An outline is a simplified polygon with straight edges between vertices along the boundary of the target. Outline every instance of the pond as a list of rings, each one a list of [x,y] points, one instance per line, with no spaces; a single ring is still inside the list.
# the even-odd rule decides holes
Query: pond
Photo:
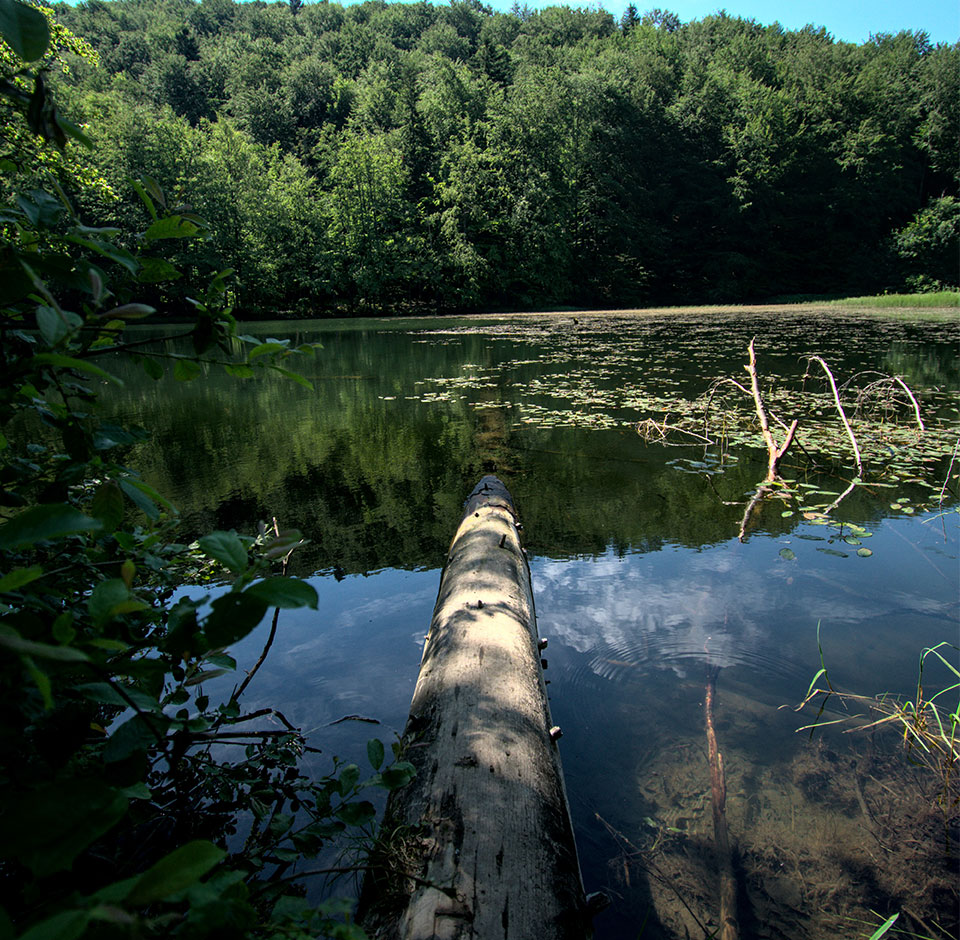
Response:
[[[496,472],[510,488],[524,524],[541,635],[549,637],[549,686],[586,889],[607,891],[614,903],[595,923],[598,939],[706,937],[717,922],[717,883],[704,712],[706,677],[716,669],[715,726],[724,760],[743,937],[867,937],[889,913],[904,912],[898,925],[926,936],[954,936],[957,929],[956,808],[945,813],[937,805],[939,777],[904,753],[897,734],[829,725],[813,734],[796,731],[816,718],[816,708],[797,711],[823,656],[834,687],[856,693],[915,692],[920,651],[944,641],[956,643],[960,626],[955,446],[959,430],[960,322],[786,310],[524,315],[463,319],[328,321],[257,324],[256,334],[324,345],[301,365],[313,391],[276,376],[243,383],[212,369],[204,382],[178,383],[130,375],[116,411],[155,432],[129,461],[179,506],[189,533],[221,528],[252,532],[261,518],[300,528],[309,542],[294,561],[320,592],[320,613],[285,610],[270,658],[246,694],[248,707],[276,706],[326,753],[362,761],[367,737],[390,738],[403,729],[446,551],[468,493],[483,473]],[[745,380],[746,346],[754,336],[764,396],[786,420],[804,415],[781,472],[790,483],[744,514],[767,468],[751,400],[728,383],[717,388],[705,423],[703,397],[716,379]],[[862,423],[868,371],[899,375],[917,397],[926,426],[922,445],[907,398]],[[828,362],[864,452],[864,485],[849,487],[857,472],[839,417],[819,375],[803,379],[810,354]],[[260,655],[265,624],[235,650],[243,669]],[[948,669],[931,659],[924,675],[929,695],[949,682]],[[825,708],[827,721],[845,714],[836,697]],[[659,440],[650,426],[686,428]]]

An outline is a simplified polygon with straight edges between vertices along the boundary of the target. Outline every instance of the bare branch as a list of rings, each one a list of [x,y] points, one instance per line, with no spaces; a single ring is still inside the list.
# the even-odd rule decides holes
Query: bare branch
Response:
[[[903,388],[913,405],[918,426],[921,432],[925,432],[925,427],[921,417],[919,404],[910,389],[904,382],[900,376],[894,376],[893,379]]]
[[[836,407],[851,443],[855,456],[858,476],[863,477],[862,459],[857,441],[841,403],[835,379],[827,363],[820,356],[810,356],[809,361],[819,363],[827,375],[833,394]]]

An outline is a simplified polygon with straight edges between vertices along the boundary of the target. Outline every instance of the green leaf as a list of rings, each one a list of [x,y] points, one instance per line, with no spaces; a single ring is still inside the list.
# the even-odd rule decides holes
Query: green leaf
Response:
[[[30,5],[14,0],[0,0],[0,34],[18,56],[25,61],[33,61],[42,57],[49,46],[49,27],[45,16]]]
[[[381,783],[388,790],[392,790],[407,785],[416,775],[416,771],[412,764],[405,762],[398,762],[381,773]]]
[[[796,559],[796,554],[789,548],[782,548],[779,553],[780,557],[788,561],[792,561]]]
[[[0,817],[0,855],[26,866],[34,875],[44,876],[70,868],[77,855],[104,833],[117,824],[127,811],[128,801],[124,795],[97,778],[71,778],[68,782],[58,780],[6,800],[5,811]]]
[[[123,519],[124,509],[123,492],[118,484],[114,481],[104,481],[97,489],[91,504],[91,512],[94,517],[101,522],[106,533],[116,531]]]
[[[57,125],[63,132],[67,136],[75,140],[88,149],[92,149],[93,145],[93,141],[83,130],[80,126],[64,117],[63,113],[55,112],[54,119]]]
[[[75,940],[83,934],[91,918],[91,912],[83,910],[71,910],[62,912],[36,925],[19,936],[18,940]]]
[[[166,373],[162,364],[151,358],[146,357],[141,360],[141,365],[145,373],[151,378],[155,380],[161,380]]]
[[[272,342],[268,341],[259,344],[253,349],[249,353],[247,357],[248,361],[259,357],[263,355],[286,351],[288,348],[288,344],[275,341]]]
[[[123,382],[117,377],[88,361],[55,353],[40,353],[33,357],[35,363],[42,365],[48,365],[76,371],[95,376],[118,386],[122,386]]]
[[[193,380],[201,374],[202,370],[201,366],[194,360],[180,358],[175,361],[173,373],[174,377],[177,381],[188,382]]]
[[[229,570],[236,574],[242,573],[248,567],[248,552],[235,531],[217,531],[204,536],[199,539],[199,547],[208,556],[219,562]]]
[[[348,764],[342,771],[338,780],[339,790],[342,795],[345,795],[355,788],[359,780],[360,774],[359,767],[355,764]]]
[[[156,308],[146,304],[140,303],[127,303],[110,309],[101,315],[104,318],[116,318],[120,320],[130,320],[141,319],[156,313]]]
[[[120,481],[120,486],[133,503],[139,507],[151,520],[156,520],[159,515],[157,504],[161,504],[166,510],[175,511],[173,505],[152,487],[135,477],[128,477]]]
[[[189,843],[171,853],[145,872],[137,881],[125,901],[130,906],[144,906],[185,890],[197,882],[212,869],[226,856],[226,852],[207,841],[198,840]]]
[[[100,530],[103,526],[100,521],[87,516],[68,504],[47,504],[34,507],[19,514],[0,528],[0,550],[9,550],[27,547],[41,541],[55,539],[75,534]]]
[[[67,235],[66,240],[90,250],[119,264],[132,274],[136,274],[139,267],[139,262],[129,251],[102,239],[83,238],[77,235]]]
[[[857,549],[856,554],[861,557],[870,557],[873,553],[871,549],[864,547]]]
[[[140,256],[141,266],[137,279],[141,283],[158,283],[176,280],[182,276],[181,272],[173,265],[164,259]]]
[[[378,771],[382,765],[385,756],[384,747],[381,741],[377,739],[372,739],[367,742],[367,752],[368,758],[374,770]]]
[[[871,936],[868,940],[879,940],[886,935],[897,920],[899,916],[899,913],[893,915],[884,922]]]
[[[249,596],[253,596],[261,600],[270,607],[289,608],[308,607],[315,610],[318,605],[318,596],[316,590],[307,582],[294,578],[277,576],[266,578],[250,586],[244,593]]]
[[[292,371],[280,367],[272,364],[271,369],[312,391],[314,387],[311,382],[301,375]]]
[[[254,377],[256,373],[250,366],[243,364],[225,364],[224,369],[227,374],[235,378],[246,379]]]
[[[226,673],[231,670],[220,668],[219,669],[205,670],[194,675],[184,681],[184,686],[189,687],[198,685],[213,678],[215,678]]]
[[[137,714],[129,719],[112,732],[103,749],[103,759],[105,763],[114,763],[125,759],[134,753],[144,751],[157,744],[157,737],[162,738],[169,724],[169,719],[162,715],[155,714],[147,718]]]
[[[144,186],[139,180],[134,179],[130,181],[132,187],[141,199],[152,219],[156,220],[158,216],[154,203],[150,196],[148,195]]]
[[[152,791],[143,781],[132,784],[121,791],[123,795],[130,799],[140,799],[147,800],[152,797]]]
[[[37,308],[36,318],[39,331],[48,346],[56,346],[63,338],[79,329],[83,324],[83,319],[75,313],[68,311],[61,311],[56,308],[44,305]]]
[[[220,653],[213,653],[205,656],[205,661],[231,671],[236,669],[236,660],[232,657],[226,654]]]
[[[348,803],[339,807],[336,812],[336,816],[348,825],[362,825],[374,819],[376,815],[375,807],[368,801],[361,801],[356,803]]]
[[[12,592],[41,577],[44,574],[42,566],[35,565],[27,568],[20,568],[14,569],[7,574],[0,578],[0,593]]]
[[[177,215],[170,215],[156,220],[148,228],[142,237],[148,242],[164,239],[178,239],[192,237],[200,231],[199,226],[189,220]]]
[[[56,646],[25,639],[12,628],[6,625],[0,625],[0,647],[7,649],[18,654],[64,662],[88,662],[88,657],[81,651],[69,646]]]
[[[118,578],[101,582],[96,586],[88,599],[87,606],[95,626],[100,626],[121,615],[149,608],[148,604],[132,593],[124,581]]]
[[[267,605],[259,599],[243,593],[232,592],[223,595],[212,602],[212,613],[204,620],[204,633],[211,648],[218,649],[226,647],[243,638],[258,626],[267,610]]]

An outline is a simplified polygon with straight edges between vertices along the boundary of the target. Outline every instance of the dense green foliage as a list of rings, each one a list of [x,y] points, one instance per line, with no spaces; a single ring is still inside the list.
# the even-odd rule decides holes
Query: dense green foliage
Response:
[[[80,185],[74,193],[92,222],[139,226],[144,209],[123,181],[149,173],[175,198],[210,221],[214,235],[202,245],[184,246],[175,259],[183,269],[232,267],[238,274],[238,308],[246,313],[469,308],[744,301],[799,294],[864,294],[957,284],[960,45],[932,47],[922,32],[880,35],[861,45],[836,42],[822,29],[790,31],[720,14],[684,24],[662,11],[616,21],[605,11],[561,7],[497,14],[475,0],[440,5],[367,2],[357,5],[174,0],[90,0],[75,7],[56,5],[55,17],[96,49],[100,64],[66,53],[69,71],[52,77],[66,111],[96,138],[95,167],[117,200]],[[157,299],[183,303],[183,290],[169,281]]]
[[[218,529],[187,545],[177,542],[177,512],[126,460],[146,432],[105,420],[98,410],[102,388],[121,385],[120,364],[188,382],[219,366],[237,380],[265,371],[304,382],[287,360],[314,350],[241,335],[228,301],[229,271],[217,272],[206,289],[195,291],[192,324],[181,332],[190,347],[174,356],[156,352],[129,335],[129,323],[155,311],[135,298],[158,281],[180,276],[163,247],[210,237],[202,218],[169,210],[155,182],[134,186],[148,219],[138,230],[83,225],[60,184],[84,183],[62,145],[83,135],[60,118],[40,74],[17,57],[43,55],[49,32],[42,16],[10,0],[0,0],[0,33],[12,41],[5,60],[15,72],[2,88],[4,167],[12,193],[0,216],[0,692],[0,938],[75,940],[82,937],[364,936],[347,918],[349,905],[306,903],[302,863],[318,857],[347,827],[370,826],[376,811],[363,789],[396,787],[411,779],[411,765],[387,762],[381,741],[367,746],[372,775],[363,781],[357,764],[335,764],[330,774],[300,764],[310,747],[305,736],[274,708],[245,709],[241,698],[272,643],[281,608],[318,607],[312,585],[273,571],[302,542],[298,532],[264,524],[256,538]],[[260,625],[272,607],[275,615],[262,657],[230,690],[228,676],[238,665],[228,650]],[[54,30],[51,54],[83,45]]]

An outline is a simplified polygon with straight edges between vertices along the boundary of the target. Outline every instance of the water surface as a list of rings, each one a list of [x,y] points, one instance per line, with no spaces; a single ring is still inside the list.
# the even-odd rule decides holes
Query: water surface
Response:
[[[185,384],[128,377],[120,411],[158,433],[130,460],[179,505],[188,530],[253,529],[261,518],[300,528],[311,541],[295,562],[321,594],[320,612],[284,611],[276,647],[247,694],[249,706],[277,706],[327,753],[361,760],[371,724],[331,723],[348,714],[377,718],[381,738],[402,732],[444,559],[464,498],[483,473],[497,472],[511,489],[525,526],[540,632],[550,639],[547,675],[587,890],[606,889],[615,903],[597,922],[598,938],[703,936],[718,919],[703,705],[706,675],[718,668],[717,732],[727,771],[729,823],[736,844],[744,937],[868,937],[879,915],[909,908],[918,921],[956,931],[955,865],[938,849],[932,775],[910,765],[886,735],[796,734],[808,717],[794,712],[818,666],[817,625],[833,683],[863,693],[913,690],[920,649],[958,636],[958,517],[950,490],[938,501],[958,427],[958,325],[807,313],[536,315],[464,320],[352,321],[257,325],[258,334],[324,343],[303,370],[316,386],[312,392],[278,377],[239,383],[212,369],[206,381]],[[803,385],[804,356],[823,355],[841,384],[869,370],[900,374],[917,395],[937,446],[920,462],[897,440],[866,469],[894,487],[860,487],[831,514],[844,528],[802,511],[828,503],[855,476],[848,454],[829,460],[813,441],[784,468],[802,497],[768,501],[738,540],[745,503],[765,473],[765,454],[751,444],[756,428],[728,429],[726,449],[663,446],[642,440],[636,424],[677,414],[721,376],[742,377],[747,343],[754,335],[770,398],[787,414]],[[264,627],[237,647],[241,667],[256,661]],[[853,415],[856,397],[852,386],[841,390]]]

